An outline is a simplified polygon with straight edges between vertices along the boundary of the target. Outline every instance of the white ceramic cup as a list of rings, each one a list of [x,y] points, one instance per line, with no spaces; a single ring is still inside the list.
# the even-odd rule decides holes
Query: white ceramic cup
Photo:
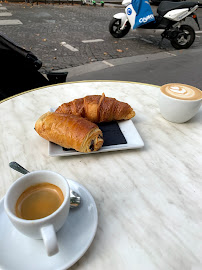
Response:
[[[177,99],[169,96],[165,94],[160,91],[159,100],[159,105],[160,111],[163,117],[167,120],[171,122],[178,123],[182,123],[186,122],[196,115],[200,108],[202,101],[201,99],[197,100],[187,100]]]
[[[70,189],[67,180],[61,175],[55,172],[43,170],[39,171],[35,171],[27,174],[23,176],[14,182],[7,192],[4,199],[4,207],[7,214],[10,220],[17,230],[29,237],[36,239],[43,239],[43,240],[48,256],[51,256],[55,254],[59,251],[57,240],[56,233],[64,224],[68,216],[70,205]],[[15,208],[17,200],[24,190],[33,185],[39,184],[40,183],[48,182],[57,186],[62,190],[64,196],[64,200],[60,207],[54,212],[48,216],[40,219],[32,220],[27,220],[20,218],[15,215]]]

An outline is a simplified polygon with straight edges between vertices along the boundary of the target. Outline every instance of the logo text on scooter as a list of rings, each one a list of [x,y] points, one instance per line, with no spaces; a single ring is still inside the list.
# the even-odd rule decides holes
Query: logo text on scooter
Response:
[[[132,14],[132,10],[133,9],[129,8],[127,10],[127,15],[131,15]]]
[[[149,15],[145,17],[139,19],[140,24],[141,23],[144,22],[144,23],[148,21],[149,20],[154,18],[155,17],[151,14],[152,15]]]

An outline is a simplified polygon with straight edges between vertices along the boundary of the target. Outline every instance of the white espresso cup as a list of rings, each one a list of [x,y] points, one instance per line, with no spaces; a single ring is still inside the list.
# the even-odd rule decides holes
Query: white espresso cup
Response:
[[[43,239],[43,240],[48,256],[51,256],[55,254],[59,251],[56,233],[64,224],[68,216],[70,205],[70,189],[67,180],[61,175],[52,171],[43,170],[39,171],[34,171],[27,174],[23,176],[14,182],[7,192],[5,196],[4,203],[5,212],[6,212],[10,220],[17,230],[29,237],[36,239]],[[46,217],[32,220],[29,220],[17,217],[15,211],[16,203],[21,194],[28,188],[34,185],[40,184],[41,183],[49,183],[59,187],[63,194],[64,198],[63,202],[56,211]]]
[[[186,122],[196,115],[200,108],[202,101],[202,92],[198,89],[192,86],[187,85],[178,83],[172,83],[164,85],[160,88],[159,103],[160,112],[165,119],[171,122],[178,123],[182,123]]]

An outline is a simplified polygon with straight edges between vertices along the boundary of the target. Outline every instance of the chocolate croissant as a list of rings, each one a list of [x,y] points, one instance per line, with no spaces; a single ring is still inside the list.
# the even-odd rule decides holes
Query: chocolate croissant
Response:
[[[121,120],[126,120],[130,119],[135,116],[135,113],[129,104],[122,102],[119,101],[114,98],[105,97],[104,93],[101,95],[93,95],[87,96],[83,98],[76,99],[68,103],[65,103],[60,106],[56,109],[56,113],[65,113],[78,116],[83,117],[94,123],[107,122]]]
[[[66,148],[71,148],[77,150],[77,151],[86,153],[99,150],[102,146],[104,141],[103,140],[103,136],[102,132],[97,125],[83,118],[77,116],[71,115],[54,113],[48,112],[43,115],[39,118],[35,124],[35,129],[38,134],[45,139]]]

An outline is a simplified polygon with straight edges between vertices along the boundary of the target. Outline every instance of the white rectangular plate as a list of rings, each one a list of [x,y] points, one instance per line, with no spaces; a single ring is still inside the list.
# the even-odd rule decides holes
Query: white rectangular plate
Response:
[[[85,153],[74,151],[76,150],[70,150],[66,151],[60,146],[53,143],[49,142],[49,146],[48,150],[50,156],[68,156],[86,154],[91,154],[105,152],[122,150],[135,149],[140,148],[144,146],[144,143],[131,119],[126,121],[119,121],[118,124],[127,142],[126,144],[113,145],[109,146],[103,146],[102,148],[97,151],[89,153]]]

